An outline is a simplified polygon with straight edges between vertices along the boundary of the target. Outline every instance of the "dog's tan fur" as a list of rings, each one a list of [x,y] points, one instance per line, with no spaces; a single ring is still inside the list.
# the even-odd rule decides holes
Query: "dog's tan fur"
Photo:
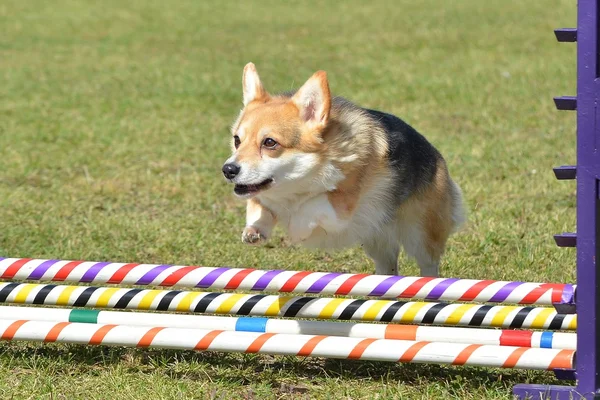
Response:
[[[394,193],[390,188],[397,184],[399,171],[390,167],[389,135],[382,123],[365,111],[342,100],[332,100],[325,72],[318,71],[294,95],[271,95],[264,89],[253,64],[248,64],[244,70],[243,79],[245,107],[232,127],[233,135],[239,137],[239,147],[233,146],[233,156],[228,161],[243,165],[241,174],[232,179],[235,183],[258,191],[248,195],[247,224],[241,239],[246,243],[257,244],[267,239],[276,223],[280,223],[294,241],[317,247],[343,247],[361,243],[375,262],[378,273],[397,274],[396,264],[400,245],[418,260],[423,275],[437,275],[439,262],[449,236],[465,220],[460,190],[450,177],[445,161],[439,155],[429,168],[435,171],[428,182],[419,182],[418,190]],[[278,144],[272,148],[265,145],[267,137]],[[261,180],[266,188],[255,189]]]

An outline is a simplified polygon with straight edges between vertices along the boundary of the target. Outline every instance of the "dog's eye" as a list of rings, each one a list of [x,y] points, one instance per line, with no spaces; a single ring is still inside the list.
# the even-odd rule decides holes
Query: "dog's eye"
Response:
[[[239,136],[235,135],[237,136],[234,136],[234,145],[236,149],[238,148],[241,142]]]
[[[272,149],[276,147],[278,143],[273,139],[271,138],[266,138],[263,142],[263,146],[267,147]]]

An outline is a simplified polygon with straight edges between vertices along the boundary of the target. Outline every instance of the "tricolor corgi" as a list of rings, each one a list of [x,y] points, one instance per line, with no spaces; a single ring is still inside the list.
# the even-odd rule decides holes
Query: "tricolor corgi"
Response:
[[[444,252],[448,237],[466,220],[461,189],[450,177],[444,158],[421,134],[399,118],[379,111],[362,108],[342,98],[331,96],[326,73],[318,70],[298,91],[273,96],[264,89],[254,64],[248,63],[243,70],[243,109],[232,127],[232,155],[223,166],[222,171],[226,179],[234,185],[234,194],[247,200],[246,224],[241,240],[249,245],[267,241],[277,223],[287,231],[292,242],[318,248],[342,248],[360,244],[374,262],[377,274],[397,275],[400,248],[416,259],[422,276],[438,276],[440,259]]]

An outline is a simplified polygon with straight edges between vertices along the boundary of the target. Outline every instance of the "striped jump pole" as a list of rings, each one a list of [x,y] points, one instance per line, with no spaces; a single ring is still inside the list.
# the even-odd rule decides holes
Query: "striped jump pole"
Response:
[[[398,362],[428,363],[526,369],[548,370],[573,367],[574,350],[548,349],[436,342],[426,342],[365,338],[230,331],[98,324],[25,320],[0,320],[0,339],[5,340],[20,340],[40,342],[53,342],[95,345],[132,346],[144,348],[166,348],[188,350],[254,353],[277,355],[288,355]]]
[[[422,302],[406,302],[402,301],[304,297],[285,297],[276,295],[225,293],[170,290],[155,290],[131,288],[74,286],[9,282],[0,284],[0,303],[51,305],[65,306],[188,312],[214,314],[226,314],[298,318],[370,321],[438,325],[563,330],[575,330],[577,325],[577,315],[559,314],[552,308],[471,304]]]
[[[103,284],[152,285],[156,286],[259,291],[287,293],[305,293],[327,295],[372,296],[391,298],[420,299],[434,301],[470,301],[481,302],[549,305],[562,302],[571,302],[574,297],[575,286],[570,284],[558,284],[443,278],[393,276],[299,271],[267,270],[143,264],[49,260],[14,258],[0,259],[0,280],[35,280]]]
[[[525,347],[563,349],[576,350],[576,334],[572,333],[541,331],[507,330],[445,327],[434,327],[410,325],[359,323],[350,323],[296,320],[286,320],[256,317],[225,317],[135,312],[123,312],[76,309],[0,306],[0,319],[19,320],[17,319],[59,322],[93,323],[102,324],[216,330],[287,334],[321,335],[347,337],[456,343]]]

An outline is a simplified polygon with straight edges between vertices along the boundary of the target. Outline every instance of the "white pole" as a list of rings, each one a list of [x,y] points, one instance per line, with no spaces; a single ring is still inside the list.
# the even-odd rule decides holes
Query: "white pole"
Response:
[[[0,337],[4,340],[24,340],[42,342],[52,342],[182,349],[286,355],[309,356],[382,361],[426,363],[548,370],[559,368],[569,369],[573,367],[574,350],[547,349],[436,342],[419,342],[415,341],[286,334],[152,327],[80,323],[16,320],[0,320]]]

